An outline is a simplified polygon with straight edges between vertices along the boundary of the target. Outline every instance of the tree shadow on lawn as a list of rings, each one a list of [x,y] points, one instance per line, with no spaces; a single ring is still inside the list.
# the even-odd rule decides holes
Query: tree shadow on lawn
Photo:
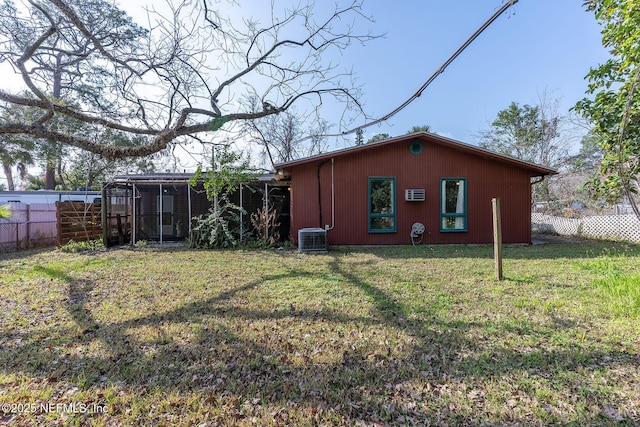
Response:
[[[578,258],[594,258],[606,254],[611,255],[612,251],[629,254],[633,256],[640,256],[640,245],[634,243],[580,239],[576,240],[550,239],[547,243],[533,245],[515,244],[503,244],[503,259],[524,259],[528,260]],[[493,244],[480,244],[478,245],[421,245],[413,246],[409,245],[381,247],[353,246],[341,246],[332,248],[330,252],[341,253],[367,253],[387,259],[447,259],[456,258],[467,259],[471,258],[484,259],[494,259]]]
[[[196,406],[185,409],[200,411],[207,406],[221,418],[210,418],[214,422],[250,423],[252,417],[275,424],[328,423],[425,424],[445,422],[450,425],[524,423],[573,422],[570,412],[541,419],[538,415],[497,411],[481,392],[486,383],[520,375],[552,379],[562,395],[574,395],[586,405],[617,407],[621,398],[582,393],[578,380],[564,379],[564,373],[598,371],[606,360],[609,366],[639,367],[638,356],[621,351],[586,351],[579,354],[572,348],[524,351],[506,346],[486,348],[467,334],[470,329],[484,326],[480,323],[443,321],[436,313],[426,313],[427,321],[410,317],[405,306],[370,280],[364,280],[339,257],[333,256],[329,266],[331,273],[344,279],[344,286],[356,290],[362,298],[355,302],[371,306],[370,315],[352,317],[335,308],[298,308],[292,305],[270,310],[245,308],[242,296],[255,291],[267,281],[297,280],[315,274],[300,269],[269,276],[231,288],[214,297],[191,303],[174,310],[111,323],[97,321],[92,313],[96,280],[76,279],[57,269],[41,269],[50,276],[63,279],[68,285],[66,307],[76,327],[54,326],[37,332],[7,331],[0,333],[0,348],[1,372],[40,378],[41,383],[71,383],[90,391],[112,386],[127,390],[144,402],[155,402],[158,393],[176,399],[193,393],[199,398]],[[581,424],[602,425],[612,421],[596,411],[579,418]],[[117,419],[129,412],[124,402],[114,401],[105,417]],[[156,423],[162,420],[150,410],[131,422]],[[136,331],[152,329],[156,338],[137,336]],[[548,326],[541,325],[533,334],[549,334]],[[87,349],[96,344],[106,354],[96,354]],[[183,408],[169,406],[168,410],[184,416]],[[502,403],[514,397],[509,392]],[[477,389],[480,394],[464,397]]]
[[[10,252],[0,252],[0,268],[4,267],[6,263],[24,258],[28,258],[41,253],[46,253],[57,250],[55,247],[44,247],[42,248],[36,248]]]

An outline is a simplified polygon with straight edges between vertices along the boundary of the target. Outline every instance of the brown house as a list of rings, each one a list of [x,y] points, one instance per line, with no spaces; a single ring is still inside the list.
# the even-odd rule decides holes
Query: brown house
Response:
[[[488,243],[492,241],[492,198],[501,198],[503,242],[508,243],[529,243],[531,239],[531,185],[549,175],[558,173],[552,169],[523,161],[433,134],[417,133],[276,165],[279,178],[290,181],[291,239],[297,241],[298,230],[308,228],[325,228],[328,243],[332,245],[382,245],[409,244],[420,241],[425,244],[455,244]]]

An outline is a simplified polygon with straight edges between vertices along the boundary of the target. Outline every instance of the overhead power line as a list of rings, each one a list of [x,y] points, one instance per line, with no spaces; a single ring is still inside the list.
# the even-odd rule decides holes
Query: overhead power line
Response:
[[[442,64],[423,84],[413,95],[388,114],[375,120],[349,130],[334,134],[327,134],[310,136],[304,139],[315,137],[334,137],[347,135],[357,131],[377,124],[386,121],[404,109],[416,99],[421,96],[424,91],[465,49],[488,27],[510,7],[519,1],[517,0],[509,0],[499,9],[481,26]]]

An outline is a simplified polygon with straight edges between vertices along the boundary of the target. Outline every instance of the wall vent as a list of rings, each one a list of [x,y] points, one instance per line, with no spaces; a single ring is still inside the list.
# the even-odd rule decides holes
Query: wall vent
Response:
[[[405,201],[425,201],[425,189],[405,189]]]
[[[325,229],[319,228],[304,228],[298,230],[298,244],[299,252],[306,253],[321,253],[327,251],[327,234]]]

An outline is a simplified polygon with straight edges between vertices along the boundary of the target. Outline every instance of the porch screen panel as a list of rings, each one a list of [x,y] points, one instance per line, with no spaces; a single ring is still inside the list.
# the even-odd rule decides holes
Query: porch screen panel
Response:
[[[105,244],[109,245],[118,244],[122,244],[130,242],[131,238],[132,212],[131,200],[132,198],[132,190],[130,186],[126,185],[109,185],[105,190],[105,199],[102,201],[103,205],[103,209],[106,209],[106,220],[105,229],[106,240]]]
[[[155,241],[160,239],[160,232],[159,227],[160,223],[159,214],[159,204],[160,188],[158,184],[140,184],[136,186],[136,194],[134,195],[136,206],[136,240],[153,240]]]

